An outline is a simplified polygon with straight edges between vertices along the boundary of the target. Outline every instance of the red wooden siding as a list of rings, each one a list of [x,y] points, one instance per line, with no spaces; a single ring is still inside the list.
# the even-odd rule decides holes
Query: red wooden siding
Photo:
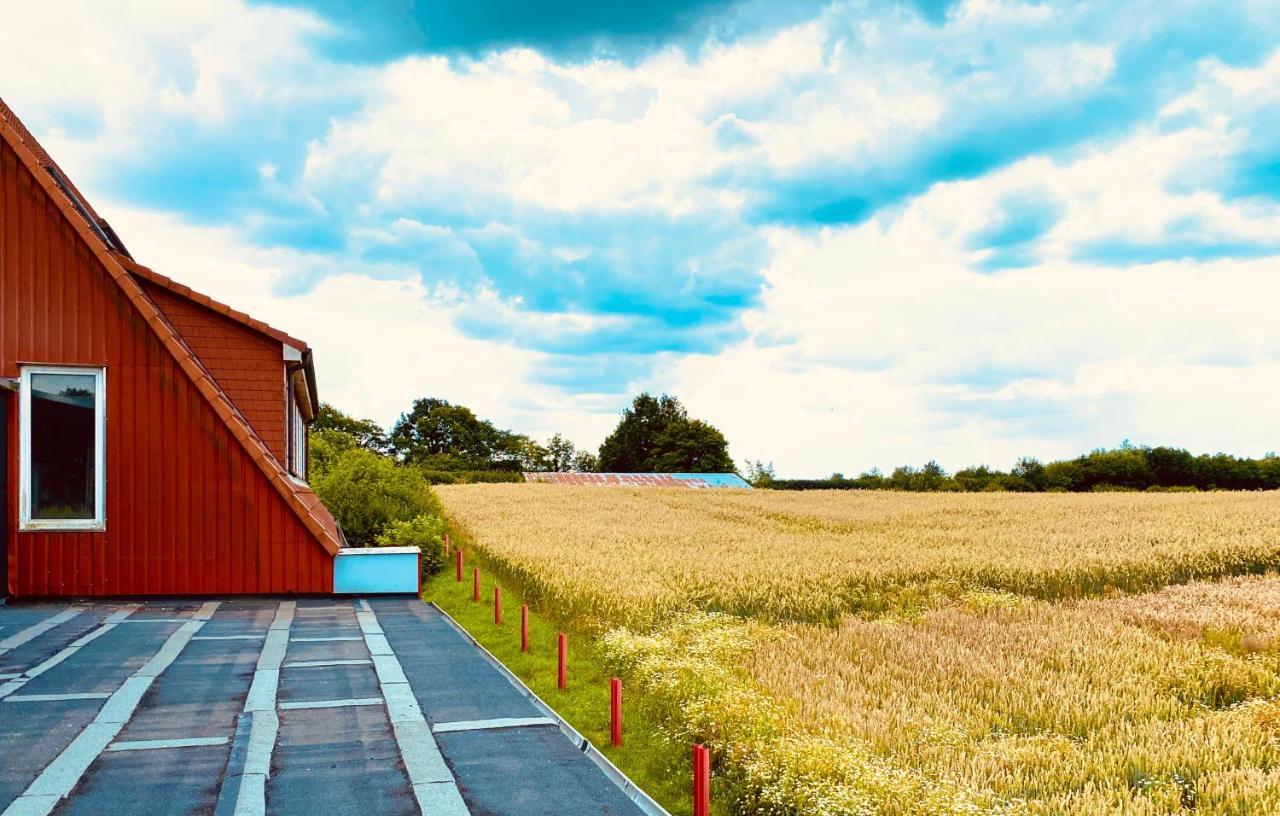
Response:
[[[9,145],[0,141],[0,376],[17,377],[21,362],[107,367],[106,532],[17,533],[15,522],[9,535],[9,591],[16,596],[331,592],[333,560],[180,365]],[[9,461],[11,484],[18,482],[16,452]],[[16,410],[9,428],[17,440]],[[17,519],[16,490],[10,513]]]
[[[282,462],[286,461],[286,425],[285,368],[281,343],[238,322],[156,285],[142,282],[143,288],[192,350],[268,448]]]

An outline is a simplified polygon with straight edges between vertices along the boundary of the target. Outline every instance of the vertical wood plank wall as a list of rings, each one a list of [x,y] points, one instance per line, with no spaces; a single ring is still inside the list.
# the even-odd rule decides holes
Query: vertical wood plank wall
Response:
[[[23,362],[107,367],[106,532],[17,533],[17,495],[10,493],[9,588],[12,596],[276,593],[324,593],[332,591],[332,558],[299,520],[120,291],[104,269],[7,145],[0,144],[0,376],[16,377]],[[17,484],[16,445],[7,465],[11,484]],[[17,439],[17,411],[9,418],[11,438]]]

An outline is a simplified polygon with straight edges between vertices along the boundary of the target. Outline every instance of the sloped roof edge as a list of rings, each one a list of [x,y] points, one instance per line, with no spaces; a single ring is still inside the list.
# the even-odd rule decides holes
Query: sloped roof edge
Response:
[[[280,342],[291,346],[301,351],[306,351],[310,348],[306,342],[249,315],[201,293],[125,256],[114,253],[127,271],[178,296],[197,304]]]
[[[97,237],[50,175],[42,170],[41,154],[53,162],[24,127],[20,131],[11,124],[21,122],[0,99],[0,112],[9,112],[9,117],[0,116],[0,136],[12,148],[34,178],[146,322],[205,399],[292,510],[330,555],[336,555],[340,547],[336,526],[331,528],[332,518],[324,509],[327,520],[314,514],[299,494],[299,489],[280,464],[234,408],[225,394],[213,380],[173,327],[142,290],[125,265],[125,257],[108,249]]]

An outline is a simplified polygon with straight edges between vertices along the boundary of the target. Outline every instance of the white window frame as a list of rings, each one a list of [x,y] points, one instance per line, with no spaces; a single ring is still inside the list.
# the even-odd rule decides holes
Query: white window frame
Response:
[[[106,369],[99,367],[30,365],[21,367],[19,393],[19,531],[71,531],[100,532],[106,530],[105,507],[106,477],[105,468],[106,428]],[[40,374],[95,376],[95,516],[91,519],[32,519],[31,462],[31,376]]]
[[[307,444],[306,421],[303,416],[294,391],[293,384],[289,383],[287,390],[286,419],[287,425],[286,448],[286,470],[297,483],[306,484],[307,468]]]

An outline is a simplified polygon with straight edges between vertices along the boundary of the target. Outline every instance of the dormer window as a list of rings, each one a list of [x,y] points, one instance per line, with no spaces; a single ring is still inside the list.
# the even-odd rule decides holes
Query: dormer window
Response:
[[[290,474],[297,479],[305,481],[307,477],[307,423],[297,396],[294,385],[290,383],[288,390],[287,420],[288,424],[287,449],[287,466]]]
[[[286,371],[286,410],[285,414],[286,430],[285,466],[290,475],[297,481],[303,482],[307,480],[307,461],[308,425],[315,417],[314,392],[314,375],[311,369],[311,353],[294,347],[286,343],[283,348]]]

